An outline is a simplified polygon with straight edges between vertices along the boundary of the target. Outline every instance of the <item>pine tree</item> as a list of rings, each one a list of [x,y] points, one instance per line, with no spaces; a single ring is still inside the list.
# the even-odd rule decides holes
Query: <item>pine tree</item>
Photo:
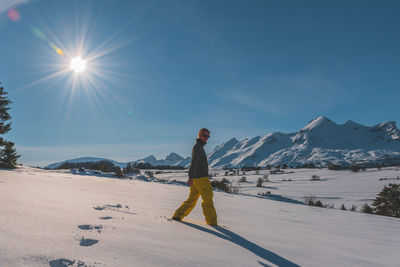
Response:
[[[16,151],[14,147],[14,143],[6,140],[0,136],[0,168],[16,168],[16,162],[20,155],[17,155]],[[0,135],[6,134],[6,133],[11,130],[11,122],[7,122],[11,119],[11,117],[8,112],[10,110],[10,106],[9,106],[12,102],[8,99],[7,95],[8,93],[4,91],[4,87],[2,87],[0,81]]]
[[[384,187],[380,193],[378,194],[376,198],[372,204],[373,207],[374,205],[374,210],[375,214],[394,217],[400,217],[400,185],[398,184],[390,183],[389,185]]]
[[[114,172],[115,176],[121,178],[119,177],[123,177],[124,176],[120,167],[117,167]]]
[[[132,164],[130,163],[128,163],[126,167],[126,173],[131,173],[132,171]]]
[[[362,206],[361,211],[362,213],[373,214],[373,208],[366,203]]]

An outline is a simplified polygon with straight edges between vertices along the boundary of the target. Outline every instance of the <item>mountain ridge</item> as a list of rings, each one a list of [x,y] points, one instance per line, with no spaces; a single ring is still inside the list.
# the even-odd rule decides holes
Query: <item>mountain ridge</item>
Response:
[[[69,162],[71,163],[90,162],[109,161],[113,163],[113,164],[122,168],[126,167],[130,162],[131,164],[138,163],[149,163],[154,166],[166,165],[177,166],[181,166],[179,162],[182,162],[186,165],[185,161],[186,159],[182,157],[178,154],[173,152],[167,155],[165,159],[158,159],[153,155],[148,156],[142,159],[134,160],[136,161],[120,162],[108,158],[90,157],[81,157],[62,161],[50,164],[43,168],[49,169],[53,169],[57,168],[64,163]]]
[[[304,127],[298,131],[293,133],[288,133],[274,132],[261,136],[254,137],[250,139],[246,138],[238,142],[231,149],[227,149],[221,153],[222,146],[217,146],[209,155],[221,155],[218,159],[211,158],[210,163],[210,167],[232,167],[255,166],[264,167],[268,165],[279,165],[286,164],[289,166],[301,166],[305,164],[313,164],[317,166],[325,166],[331,163],[344,165],[359,164],[387,159],[400,159],[400,131],[398,130],[394,121],[388,121],[369,127],[350,120],[343,124],[337,124],[325,116],[321,116],[312,120]]]
[[[255,166],[262,167],[286,164],[292,167],[302,166],[306,164],[311,164],[322,167],[332,164],[344,165],[359,164],[397,160],[400,162],[400,131],[397,127],[395,121],[388,121],[371,126],[365,126],[356,122],[349,120],[342,124],[338,124],[323,115],[308,122],[308,124],[296,132],[289,133],[271,132],[264,135],[239,140],[232,138],[215,147],[208,155],[209,167],[245,167]],[[158,159],[152,155],[141,159],[124,163],[102,158],[91,158],[95,159],[108,160],[123,168],[129,163],[149,163],[154,166],[165,165],[190,167],[191,157],[184,158],[173,152],[164,159]],[[65,162],[77,162],[78,158],[48,165],[47,168],[55,168]]]

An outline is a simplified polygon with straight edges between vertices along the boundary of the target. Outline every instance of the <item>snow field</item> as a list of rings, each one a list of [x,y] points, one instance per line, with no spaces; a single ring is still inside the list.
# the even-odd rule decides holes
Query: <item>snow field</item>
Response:
[[[69,174],[64,172],[44,171],[20,166],[16,171],[0,170],[0,266],[103,266],[314,266],[398,266],[398,256],[400,252],[400,237],[399,219],[330,209],[324,209],[253,197],[215,192],[214,196],[220,227],[215,228],[205,225],[200,202],[183,223],[167,220],[187,196],[189,187],[131,180]]]

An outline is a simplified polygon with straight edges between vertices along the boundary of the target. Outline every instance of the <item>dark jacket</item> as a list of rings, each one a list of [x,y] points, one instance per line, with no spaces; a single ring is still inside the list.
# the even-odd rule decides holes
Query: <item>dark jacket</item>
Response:
[[[208,166],[207,157],[204,148],[205,143],[200,139],[197,139],[192,151],[191,162],[191,163],[189,171],[189,178],[209,177],[208,170]]]

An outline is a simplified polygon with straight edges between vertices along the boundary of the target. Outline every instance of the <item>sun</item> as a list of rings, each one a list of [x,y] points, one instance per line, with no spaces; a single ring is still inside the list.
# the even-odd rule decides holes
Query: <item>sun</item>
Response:
[[[86,68],[86,61],[84,60],[80,57],[76,57],[72,59],[70,63],[70,69],[76,72],[77,73],[83,72]]]

